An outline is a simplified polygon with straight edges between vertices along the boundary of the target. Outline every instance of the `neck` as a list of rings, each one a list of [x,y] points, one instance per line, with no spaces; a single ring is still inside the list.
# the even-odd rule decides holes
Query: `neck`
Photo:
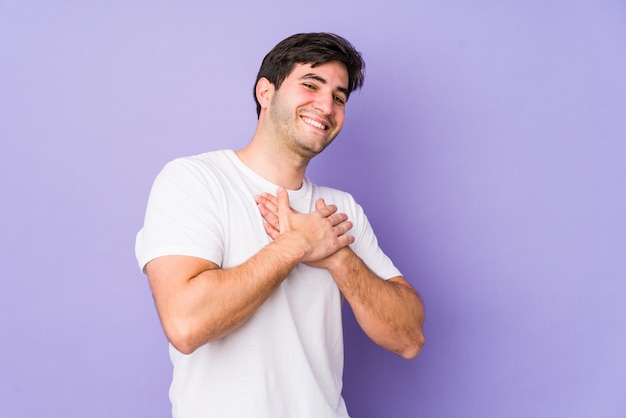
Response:
[[[266,140],[257,132],[247,146],[240,150],[236,151],[236,154],[244,164],[262,177],[283,188],[292,190],[296,190],[301,187],[305,174],[308,163],[310,160],[294,154],[283,148],[272,146],[272,142]]]

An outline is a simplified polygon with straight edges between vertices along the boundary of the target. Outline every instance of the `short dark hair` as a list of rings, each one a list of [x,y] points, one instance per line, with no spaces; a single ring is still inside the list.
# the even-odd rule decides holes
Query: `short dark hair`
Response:
[[[267,54],[263,60],[256,79],[253,92],[257,108],[257,118],[260,114],[261,106],[256,97],[256,85],[261,78],[265,77],[274,85],[277,90],[296,64],[310,63],[312,67],[332,61],[338,61],[345,65],[348,73],[348,96],[353,91],[361,88],[363,84],[365,64],[360,52],[348,41],[340,36],[330,33],[303,33],[290,36],[279,43]]]

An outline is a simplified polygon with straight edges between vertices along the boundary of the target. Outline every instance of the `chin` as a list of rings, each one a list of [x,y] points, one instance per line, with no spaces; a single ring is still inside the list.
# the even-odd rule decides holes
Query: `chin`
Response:
[[[302,151],[311,157],[315,156],[323,152],[330,143],[325,143],[323,144],[303,146],[301,148]]]

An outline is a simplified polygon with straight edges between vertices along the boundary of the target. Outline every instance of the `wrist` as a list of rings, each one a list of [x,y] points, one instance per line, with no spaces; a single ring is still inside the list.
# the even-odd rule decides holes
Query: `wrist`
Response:
[[[302,239],[298,235],[287,232],[282,234],[274,240],[273,244],[278,247],[281,254],[287,258],[293,260],[296,264],[302,261],[310,250],[306,240]]]
[[[328,260],[327,269],[332,273],[341,273],[342,270],[350,269],[351,259],[356,256],[352,250],[348,247],[343,247],[331,256],[330,256]]]

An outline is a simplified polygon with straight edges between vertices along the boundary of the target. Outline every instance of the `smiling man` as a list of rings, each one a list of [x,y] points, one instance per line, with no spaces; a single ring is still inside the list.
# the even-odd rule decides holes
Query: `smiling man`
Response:
[[[422,327],[424,312],[419,296],[381,249],[361,207],[345,192],[315,185],[305,175],[308,163],[334,140],[341,130],[350,93],[362,86],[364,64],[360,54],[347,40],[328,32],[292,35],[275,46],[263,60],[254,88],[258,120],[257,128],[249,144],[239,151],[221,150],[175,160],[166,165],[156,179],[150,195],[143,228],[137,235],[136,252],[140,266],[148,276],[157,310],[168,339],[174,370],[170,394],[174,418],[229,417],[279,418],[284,417],[349,417],[342,395],[343,347],[341,303],[346,300],[366,334],[377,344],[405,358],[415,358],[424,342]]]

